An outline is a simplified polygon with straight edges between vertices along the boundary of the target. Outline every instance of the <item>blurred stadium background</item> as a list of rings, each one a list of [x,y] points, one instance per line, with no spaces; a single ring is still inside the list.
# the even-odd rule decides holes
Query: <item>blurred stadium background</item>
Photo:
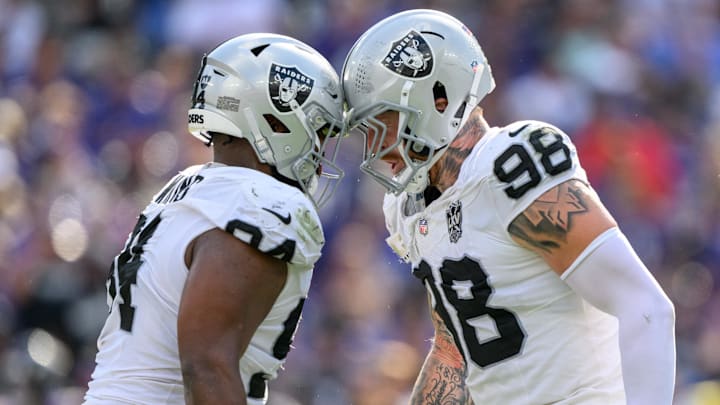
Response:
[[[636,248],[673,300],[677,311],[678,365],[677,405],[720,404],[720,89],[720,3],[716,0],[459,0],[436,1],[368,0],[0,0],[0,404],[79,404],[94,363],[95,340],[106,314],[104,282],[111,259],[119,251],[140,210],[176,170],[209,160],[211,152],[186,133],[186,113],[201,54],[226,38],[255,30],[293,35],[318,48],[339,70],[347,50],[363,30],[390,13],[408,8],[438,8],[460,17],[477,36],[489,59],[499,87],[483,101],[490,125],[504,125],[516,119],[542,119],[558,125],[573,137],[592,182]],[[384,245],[385,230],[380,207],[382,191],[352,168],[360,154],[357,139],[348,141],[356,155],[344,158],[348,176],[333,203],[323,211],[328,241],[286,369],[271,385],[271,405],[404,404],[432,336],[423,289]]]

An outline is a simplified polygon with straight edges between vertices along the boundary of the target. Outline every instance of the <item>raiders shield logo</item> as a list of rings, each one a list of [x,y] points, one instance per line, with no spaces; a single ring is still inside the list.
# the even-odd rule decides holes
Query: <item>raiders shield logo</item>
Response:
[[[403,76],[414,78],[421,78],[431,74],[433,67],[433,55],[430,46],[420,34],[413,30],[400,39],[393,43],[389,52],[382,61],[383,65],[392,71]]]
[[[458,200],[451,203],[448,208],[446,212],[447,223],[448,225],[449,241],[456,244],[462,235],[462,212],[461,210],[462,206],[461,202]]]
[[[283,65],[272,64],[269,74],[269,89],[270,97],[274,106],[279,112],[284,113],[289,112],[293,109],[293,105],[297,102],[297,107],[301,106],[308,98],[312,90],[314,83],[314,79],[304,74],[295,67],[281,66]]]

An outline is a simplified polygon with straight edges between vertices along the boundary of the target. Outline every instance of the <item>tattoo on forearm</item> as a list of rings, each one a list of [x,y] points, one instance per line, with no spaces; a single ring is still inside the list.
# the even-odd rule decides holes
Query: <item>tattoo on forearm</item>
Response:
[[[410,401],[410,405],[467,405],[472,404],[468,387],[465,382],[466,369],[464,360],[453,340],[452,336],[436,312],[431,311],[432,320],[436,330],[436,334],[432,350],[423,367],[415,385]]]
[[[410,401],[411,405],[464,405],[471,403],[469,393],[465,384],[464,378],[463,369],[459,368],[453,368],[435,360],[429,360],[425,365],[422,370]]]
[[[588,211],[587,196],[582,188],[583,184],[577,180],[571,180],[556,187],[541,196],[511,223],[508,229],[510,234],[538,248],[548,252],[558,248],[566,239],[567,233],[572,229],[572,216]]]

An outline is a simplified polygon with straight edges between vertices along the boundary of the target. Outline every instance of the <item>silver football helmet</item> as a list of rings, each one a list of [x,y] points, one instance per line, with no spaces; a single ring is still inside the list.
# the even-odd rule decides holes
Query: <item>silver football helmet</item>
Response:
[[[428,184],[428,169],[437,162],[479,101],[494,88],[495,84],[485,56],[475,37],[460,21],[445,13],[433,10],[418,9],[398,13],[375,24],[359,38],[346,58],[342,73],[342,83],[348,110],[346,120],[351,128],[358,128],[369,138],[361,169],[397,195],[403,191],[414,193],[422,191]],[[399,150],[406,167],[394,177],[379,170],[376,163],[393,149]],[[397,142],[385,145],[387,127],[374,116],[389,110],[399,111]],[[437,108],[435,100],[444,97],[447,101],[446,108]],[[411,151],[421,158],[410,158]]]
[[[237,36],[221,44],[205,56],[193,92],[192,106],[188,112],[188,126],[192,135],[210,144],[213,132],[248,139],[260,161],[275,167],[279,174],[297,183],[318,208],[322,206],[334,193],[343,172],[335,163],[343,129],[342,97],[337,73],[323,56],[307,44],[289,37],[275,34],[260,33]]]

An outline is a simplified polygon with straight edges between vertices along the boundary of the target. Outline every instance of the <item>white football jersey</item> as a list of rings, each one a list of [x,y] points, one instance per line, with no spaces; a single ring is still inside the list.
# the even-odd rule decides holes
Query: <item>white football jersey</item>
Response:
[[[299,190],[258,171],[237,167],[207,164],[189,167],[172,179],[143,211],[123,250],[114,260],[108,280],[109,315],[99,337],[96,364],[85,400],[87,404],[184,404],[184,392],[177,343],[177,317],[182,292],[189,271],[183,260],[187,246],[197,236],[213,228],[223,229],[251,246],[287,262],[288,272],[286,284],[269,313],[256,331],[239,363],[239,367],[250,403],[263,403],[266,396],[265,380],[275,378],[288,352],[310,285],[313,266],[320,256],[324,238],[319,218],[310,200]]]
[[[595,308],[575,293],[538,255],[514,242],[507,230],[510,222],[537,198],[554,186],[573,178],[587,183],[586,175],[579,163],[576,150],[568,136],[553,126],[537,121],[520,121],[503,128],[492,128],[473,149],[462,165],[457,181],[426,207],[415,214],[404,209],[408,195],[386,195],[384,206],[391,247],[412,264],[413,274],[423,281],[432,298],[432,305],[445,322],[466,361],[468,372],[466,380],[476,404],[625,404],[620,360],[617,319]]]

